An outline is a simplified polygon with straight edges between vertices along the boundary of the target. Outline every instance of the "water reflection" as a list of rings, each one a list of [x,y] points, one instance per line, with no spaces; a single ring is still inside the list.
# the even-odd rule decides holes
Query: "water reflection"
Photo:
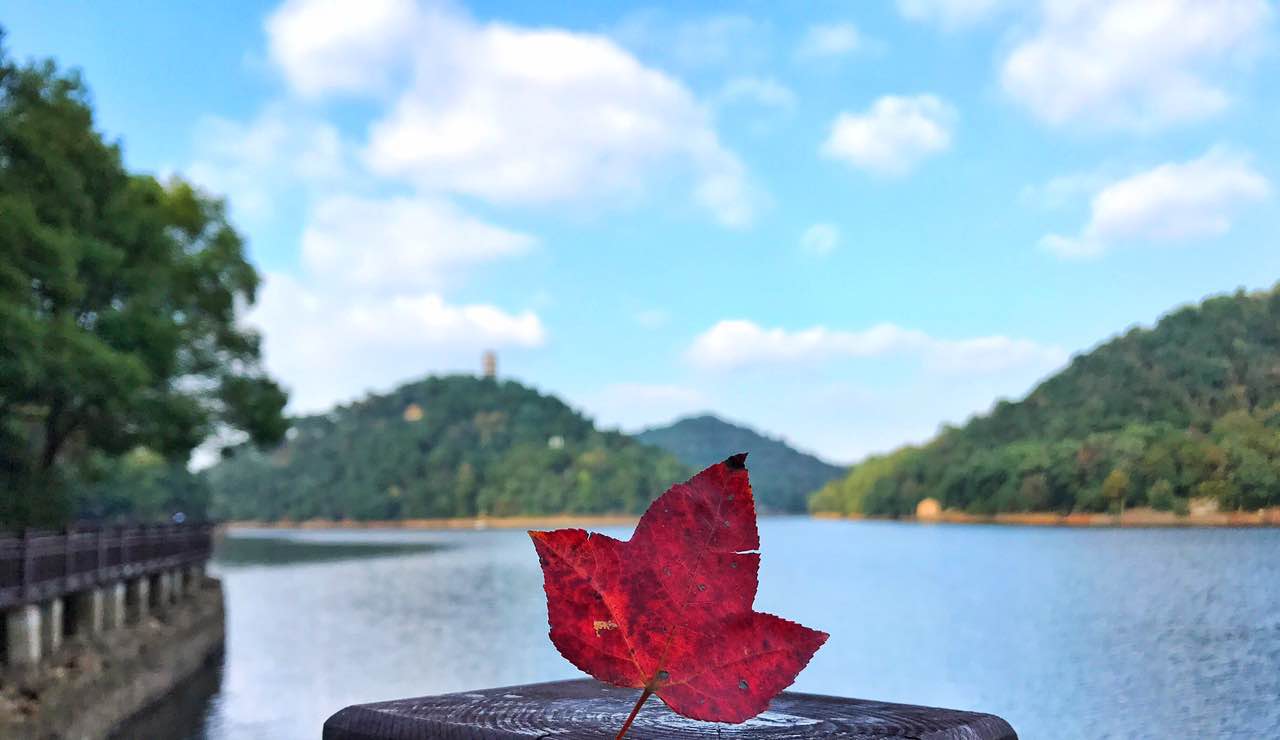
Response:
[[[394,542],[344,541],[330,537],[311,538],[282,536],[270,530],[237,532],[234,536],[220,538],[215,547],[215,560],[221,567],[261,565],[282,565],[352,559],[430,551],[444,546],[438,544],[411,542]]]
[[[209,737],[210,714],[215,705],[214,700],[221,688],[223,675],[223,654],[219,653],[213,657],[192,676],[178,686],[156,705],[117,730],[108,740],[137,740],[141,738],[175,740],[204,740]]]

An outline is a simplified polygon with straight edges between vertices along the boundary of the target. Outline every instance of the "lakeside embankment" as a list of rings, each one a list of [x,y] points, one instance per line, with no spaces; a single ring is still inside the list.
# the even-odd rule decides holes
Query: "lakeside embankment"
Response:
[[[1147,508],[1126,509],[1122,516],[1108,513],[1086,513],[1078,512],[1067,514],[1055,512],[1002,513],[993,515],[978,515],[960,511],[946,510],[896,519],[827,513],[814,514],[815,518],[833,520],[888,520],[926,524],[995,524],[1017,526],[1159,528],[1182,527],[1280,527],[1280,506],[1252,512],[1200,512],[1183,515]]]
[[[104,738],[131,717],[164,698],[185,680],[221,653],[224,640],[224,609],[221,582],[205,577],[177,602],[151,612],[143,621],[89,638],[71,640],[37,667],[8,667],[0,672],[0,737],[17,739],[74,738]]]

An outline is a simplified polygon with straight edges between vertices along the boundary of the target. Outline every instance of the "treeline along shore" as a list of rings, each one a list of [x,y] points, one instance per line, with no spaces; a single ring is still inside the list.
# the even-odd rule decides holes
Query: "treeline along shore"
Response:
[[[1143,507],[1125,509],[1123,514],[1080,512],[1064,514],[1056,512],[1012,512],[982,515],[952,510],[940,510],[914,515],[897,517],[820,512],[810,515],[815,519],[833,521],[893,521],[922,524],[989,524],[1019,526],[1073,527],[1132,527],[1143,528],[1166,527],[1280,527],[1280,506],[1254,511],[1206,511],[1183,514]],[[219,534],[241,530],[272,529],[310,530],[481,530],[631,527],[638,521],[638,515],[620,515],[479,517],[387,520],[335,520],[331,519],[285,520],[233,520],[219,523]],[[767,515],[760,518],[766,521],[773,518]]]
[[[1151,329],[1136,328],[1073,358],[1066,368],[1039,384],[1023,400],[998,402],[992,410],[958,427],[946,427],[930,442],[869,458],[816,492],[808,502],[814,513],[849,516],[909,517],[935,510],[938,518],[1053,523],[1108,521],[1106,516],[1148,524],[1241,524],[1274,522],[1274,509],[1280,506],[1280,288],[1221,296],[1168,313]]]
[[[954,510],[902,517],[889,517],[827,513],[813,514],[816,519],[847,521],[897,521],[924,524],[984,524],[1020,526],[1106,528],[1123,527],[1144,528],[1193,527],[1280,527],[1280,506],[1256,511],[1208,512],[1180,515],[1172,512],[1155,510],[1148,507],[1127,508],[1122,515],[1106,513],[1079,512],[1064,514],[1056,512],[1014,512],[980,515]]]
[[[755,432],[712,417],[694,417],[634,437],[598,428],[560,400],[509,380],[465,376],[433,377],[295,422],[283,445],[264,451],[245,446],[206,473],[214,515],[233,522],[322,528],[373,526],[416,528],[555,527],[570,522],[627,522],[657,495],[704,464],[747,450],[759,508],[764,514],[809,512],[824,517],[917,519],[922,521],[1062,526],[1276,526],[1280,509],[1280,289],[1215,297],[1170,313],[1149,329],[1135,328],[1078,356],[1019,401],[1003,401],[961,426],[947,426],[930,442],[870,457],[848,469],[832,466]],[[808,496],[786,483],[807,480]]]

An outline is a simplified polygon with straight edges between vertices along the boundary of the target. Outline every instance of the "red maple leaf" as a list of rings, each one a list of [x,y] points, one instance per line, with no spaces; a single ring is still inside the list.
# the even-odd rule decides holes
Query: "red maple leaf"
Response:
[[[829,635],[754,609],[760,558],[755,509],[743,453],[705,469],[685,483],[674,485],[647,508],[629,542],[578,529],[530,532],[543,570],[552,642],[566,659],[588,674],[614,685],[644,689],[635,711],[654,693],[676,712],[694,719],[741,723],[765,710],[770,700],[792,682]],[[634,710],[619,738],[636,715]]]

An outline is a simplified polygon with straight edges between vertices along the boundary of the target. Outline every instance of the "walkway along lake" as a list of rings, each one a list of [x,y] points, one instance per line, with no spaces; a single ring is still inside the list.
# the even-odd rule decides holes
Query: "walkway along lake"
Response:
[[[1026,740],[1165,737],[1280,738],[1280,529],[1081,529],[854,522],[783,518],[761,522],[763,560],[757,608],[779,612],[833,634],[794,687],[798,690],[980,710],[1004,716]],[[255,530],[233,532],[218,550],[213,570],[223,580],[228,610],[225,663],[122,733],[121,737],[168,735],[221,740],[318,738],[324,718],[346,704],[579,676],[546,639],[545,607],[537,561],[522,531],[337,531]],[[609,528],[610,535],[629,537],[630,528]]]

